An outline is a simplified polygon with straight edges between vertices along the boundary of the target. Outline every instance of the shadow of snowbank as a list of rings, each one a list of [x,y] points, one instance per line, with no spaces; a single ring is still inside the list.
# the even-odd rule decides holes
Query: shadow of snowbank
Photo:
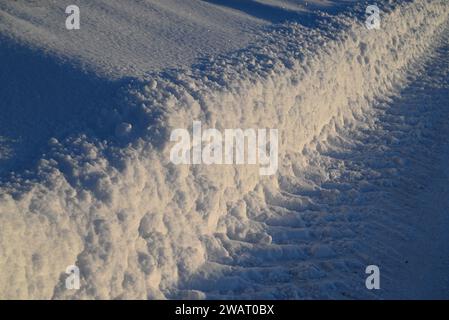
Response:
[[[70,135],[85,133],[100,138],[108,135],[111,130],[107,121],[102,122],[102,114],[106,115],[111,112],[114,106],[114,98],[122,82],[105,79],[71,64],[65,61],[59,61],[54,57],[22,45],[17,44],[6,38],[0,38],[0,60],[2,64],[0,72],[0,177],[12,171],[19,171],[28,168],[45,151],[50,138],[63,139]]]

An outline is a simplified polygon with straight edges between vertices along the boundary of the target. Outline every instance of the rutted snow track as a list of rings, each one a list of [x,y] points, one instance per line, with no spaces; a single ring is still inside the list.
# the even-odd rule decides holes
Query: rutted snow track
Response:
[[[125,122],[134,124],[132,135],[119,141],[99,141],[86,136],[76,136],[62,142],[52,141],[52,149],[40,164],[33,182],[19,179],[3,186],[0,205],[0,270],[0,297],[57,298],[159,298],[164,297],[221,298],[406,297],[407,288],[431,289],[428,284],[415,287],[402,274],[427,253],[440,271],[447,265],[447,258],[436,259],[445,242],[437,241],[431,250],[420,250],[420,240],[429,236],[429,230],[418,230],[418,214],[432,215],[442,223],[428,224],[436,233],[447,221],[443,214],[448,201],[435,204],[434,193],[417,198],[416,190],[427,190],[433,182],[425,176],[437,176],[441,166],[427,164],[448,161],[442,143],[446,135],[448,72],[447,42],[449,5],[444,1],[415,1],[391,9],[383,20],[384,30],[371,32],[351,17],[334,17],[345,26],[336,38],[332,25],[323,30],[307,29],[295,24],[287,24],[269,34],[265,43],[184,72],[152,74],[142,83],[131,83],[111,116],[104,113],[96,115],[112,125]],[[171,128],[188,128],[193,118],[215,128],[278,128],[280,132],[280,169],[276,178],[259,178],[256,166],[175,166],[169,163],[166,135]],[[364,266],[375,263],[381,267],[384,290],[375,295],[364,288]],[[73,263],[81,267],[82,289],[72,293],[64,289],[64,269]],[[438,271],[426,283],[444,283]],[[427,275],[433,266],[418,268]],[[413,242],[417,249],[406,246]]]
[[[201,272],[183,286],[205,291],[210,298],[348,298],[382,298],[445,299],[449,298],[449,236],[446,231],[449,224],[449,173],[448,169],[449,157],[449,30],[448,25],[443,37],[436,42],[428,57],[416,64],[408,71],[409,83],[404,87],[390,92],[389,96],[374,101],[364,115],[348,124],[339,124],[333,119],[313,142],[306,146],[307,165],[281,184],[279,193],[267,201],[267,206],[252,218],[272,239],[270,244],[236,240],[229,236],[220,237],[220,242],[228,251],[231,263],[210,260],[204,268],[209,271]],[[369,292],[365,286],[365,267],[371,264],[379,265],[382,276],[381,291]]]

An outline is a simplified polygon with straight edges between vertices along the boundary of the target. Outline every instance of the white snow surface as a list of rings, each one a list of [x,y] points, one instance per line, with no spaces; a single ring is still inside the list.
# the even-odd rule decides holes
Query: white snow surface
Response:
[[[17,1],[0,1],[0,32],[34,47],[42,48],[62,58],[76,59],[81,65],[85,65],[111,77],[135,76],[151,70],[191,65],[197,57],[216,54],[242,48],[246,45],[257,40],[260,35],[260,28],[274,22],[279,22],[293,16],[303,20],[308,19],[308,14],[318,9],[333,11],[343,6],[335,1],[300,1],[206,0],[148,0],[142,1],[102,0],[19,0]],[[65,29],[65,8],[70,5],[80,6],[81,25],[80,30],[68,33]]]
[[[9,88],[13,97],[2,105],[2,122],[18,135],[31,128],[26,145],[44,144],[38,137],[45,137],[46,149],[35,168],[9,175],[5,168],[0,191],[0,298],[88,299],[243,298],[388,298],[447,297],[448,291],[448,169],[449,62],[448,58],[449,4],[444,0],[417,0],[383,5],[382,30],[368,30],[352,12],[332,16],[322,12],[323,24],[309,27],[297,22],[274,21],[250,46],[247,27],[257,28],[263,19],[245,16],[231,8],[216,8],[228,14],[229,28],[215,30],[216,46],[207,39],[202,50],[212,54],[189,68],[160,70],[160,58],[145,60],[139,51],[126,46],[105,60],[92,41],[82,48],[70,48],[64,39],[50,40],[53,25],[35,27],[14,19],[23,8],[10,3],[0,5],[0,32],[18,28],[8,36],[67,57],[75,49],[74,58],[110,72],[110,79],[77,72],[59,94],[80,91],[89,101],[74,97],[61,115],[54,106],[65,101],[43,96],[48,105],[37,104],[36,123],[8,124],[20,113],[7,105],[26,105],[13,83]],[[170,144],[166,135],[174,128],[191,128],[193,120],[202,120],[203,126],[218,128],[277,128],[279,132],[279,172],[273,177],[259,177],[257,166],[177,166],[169,163]],[[77,69],[64,68],[22,44],[8,44],[1,54],[6,61],[13,61],[10,51],[27,63],[22,74],[27,74],[29,64],[50,72],[56,79],[45,84],[51,89],[60,88],[60,80]],[[365,266],[378,264],[382,271],[382,291],[365,290]],[[64,288],[65,268],[74,264],[81,268],[81,290],[69,291]],[[241,25],[245,26],[237,45],[247,41],[247,48],[227,52],[236,46],[221,47],[220,32],[236,34]],[[125,17],[138,16],[141,7],[119,6],[120,1],[98,1],[98,6],[107,6]],[[132,80],[113,80],[114,68],[127,66],[124,75],[139,75]],[[201,1],[193,1],[197,15],[202,7],[215,22],[214,11]],[[164,41],[159,54],[171,56],[172,42]],[[294,12],[301,1],[283,1],[283,6]],[[149,11],[161,3],[146,1]],[[6,145],[0,151],[5,159],[10,152]],[[253,4],[272,5],[273,1],[264,0]],[[169,59],[175,64],[186,57]],[[187,51],[186,55],[195,59],[197,55]],[[6,159],[5,166],[14,167]]]

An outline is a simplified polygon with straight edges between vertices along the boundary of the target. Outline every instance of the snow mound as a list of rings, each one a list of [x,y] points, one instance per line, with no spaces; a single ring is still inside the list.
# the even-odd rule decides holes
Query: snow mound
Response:
[[[409,81],[408,72],[419,61],[426,58],[447,26],[449,7],[447,1],[416,1],[386,8],[381,30],[367,30],[362,21],[351,16],[333,16],[327,27],[309,29],[297,23],[288,23],[275,27],[258,44],[230,55],[216,57],[188,70],[149,73],[123,87],[115,105],[101,114],[95,113],[93,119],[107,124],[106,133],[99,138],[80,133],[62,141],[51,140],[49,153],[41,159],[35,174],[19,176],[3,184],[0,195],[0,271],[0,298],[136,298],[145,299],[183,297],[306,297],[323,296],[325,292],[341,292],[342,280],[323,281],[327,273],[317,262],[327,259],[333,262],[328,266],[338,274],[368,260],[354,252],[363,252],[364,242],[351,243],[352,258],[341,258],[340,244],[323,243],[314,229],[314,221],[339,219],[334,214],[320,215],[327,208],[313,201],[310,195],[317,191],[327,198],[338,197],[337,191],[312,188],[301,172],[309,164],[311,148],[319,149],[321,140],[338,136],[338,128],[355,126],[358,120],[366,118],[376,98],[387,96]],[[279,171],[275,177],[259,177],[257,166],[176,166],[170,163],[168,135],[173,128],[190,128],[194,119],[211,128],[277,128],[279,132]],[[68,292],[64,286],[65,268],[74,264],[81,268],[81,290]],[[355,231],[348,227],[338,227],[338,222],[335,227],[320,231],[351,237]],[[320,281],[318,288],[300,287],[301,279]],[[262,277],[274,289],[259,291],[258,277]],[[293,288],[283,291],[276,284],[293,281]],[[361,217],[346,210],[344,218],[354,221]],[[290,266],[304,261],[292,274]],[[323,172],[309,172],[321,178],[328,174]],[[256,269],[260,265],[271,268]]]

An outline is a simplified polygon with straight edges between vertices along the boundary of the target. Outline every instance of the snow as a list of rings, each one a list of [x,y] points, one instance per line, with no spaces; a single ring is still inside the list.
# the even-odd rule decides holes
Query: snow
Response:
[[[0,4],[0,33],[19,41],[55,54],[60,58],[69,58],[72,63],[76,61],[83,66],[95,69],[97,73],[103,73],[110,77],[121,77],[141,75],[146,71],[189,66],[198,58],[236,50],[256,41],[261,36],[260,29],[272,23],[294,18],[304,23],[314,17],[309,14],[318,9],[333,11],[342,10],[352,1],[342,4],[337,1],[283,1],[193,0],[189,1],[179,0],[155,0],[133,1],[132,4],[118,0],[63,0],[23,1],[5,1]],[[81,9],[81,29],[70,32],[64,30],[65,10],[68,5],[78,5]]]
[[[236,13],[220,10],[202,1],[192,1],[188,2],[180,0],[154,1],[135,1],[132,6],[119,0],[81,1],[52,1],[46,0],[25,6],[20,2],[9,1],[0,3],[0,13],[3,21],[0,32],[9,34],[13,37],[54,52],[59,55],[74,57],[107,73],[120,76],[134,75],[147,70],[173,67],[193,62],[193,58],[201,53],[212,54],[238,48],[248,42],[254,35],[255,29],[262,23],[250,17],[242,17]],[[81,29],[73,32],[64,32],[65,8],[72,3],[81,7]]]
[[[296,1],[172,1],[136,1],[128,6],[118,1],[82,2],[91,14],[104,10],[103,18],[85,17],[86,31],[59,38],[57,13],[64,9],[64,1],[53,2],[51,11],[14,2],[0,4],[0,60],[6,62],[1,77],[0,157],[2,182],[0,196],[0,298],[162,299],[167,298],[386,298],[447,297],[447,196],[447,119],[449,62],[447,55],[449,6],[446,1],[407,1],[393,4],[383,3],[382,30],[365,29],[362,5]],[[177,128],[191,129],[193,119],[210,128],[275,128],[279,130],[279,170],[275,176],[260,176],[256,165],[231,166],[177,165],[170,163],[170,130]],[[382,274],[382,291],[367,291],[364,285],[366,265],[379,264]],[[65,271],[68,265],[80,266],[81,290],[68,292],[64,287]],[[264,9],[268,6],[274,10],[270,17]],[[117,36],[118,29],[129,36]]]

